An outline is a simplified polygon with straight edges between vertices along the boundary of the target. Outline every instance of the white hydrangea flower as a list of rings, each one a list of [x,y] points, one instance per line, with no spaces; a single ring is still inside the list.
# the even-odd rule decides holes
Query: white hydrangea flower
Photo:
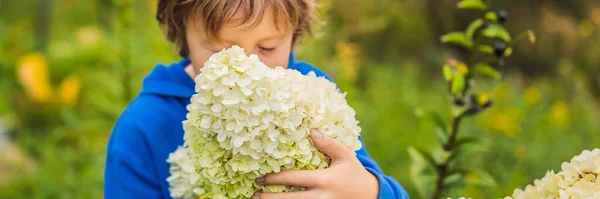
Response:
[[[167,160],[171,165],[170,170],[172,175],[166,179],[171,185],[169,189],[172,198],[195,198],[194,189],[200,177],[200,175],[196,172],[192,161],[189,155],[187,148],[179,147],[176,151],[170,154]]]
[[[529,198],[552,199],[556,198],[563,199],[577,199],[600,198],[600,149],[595,149],[591,151],[585,150],[579,155],[572,158],[570,162],[564,162],[561,166],[561,171],[556,174],[552,171],[547,172],[545,176],[539,180],[535,180],[533,185],[527,185],[525,190],[517,189],[513,192],[512,197],[508,196],[504,199],[531,199]]]
[[[347,103],[344,95],[337,89],[336,85],[321,77],[316,77],[314,73],[310,73],[306,76],[297,71],[280,68],[270,68],[261,62],[256,55],[247,56],[242,48],[234,46],[211,56],[195,79],[196,85],[195,92],[188,106],[187,120],[183,122],[185,146],[172,154],[168,160],[171,165],[170,190],[173,198],[188,198],[192,193],[193,197],[222,198],[250,198],[255,191],[277,192],[301,190],[301,187],[277,186],[263,186],[255,184],[255,179],[266,174],[287,169],[298,169],[307,170],[327,167],[331,160],[312,145],[309,136],[310,129],[317,128],[322,130],[324,134],[342,143],[352,150],[357,150],[362,147],[358,137],[361,130],[355,117],[355,112]],[[189,174],[191,164],[195,175]],[[183,151],[188,151],[188,155],[183,155]]]

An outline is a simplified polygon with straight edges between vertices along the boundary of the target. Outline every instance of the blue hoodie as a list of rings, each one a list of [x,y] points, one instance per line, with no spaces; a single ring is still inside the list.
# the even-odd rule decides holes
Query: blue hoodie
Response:
[[[171,198],[168,190],[169,186],[166,180],[169,175],[169,165],[166,161],[168,155],[184,142],[183,137],[184,133],[181,122],[186,119],[186,106],[194,92],[195,83],[183,69],[191,62],[185,59],[167,66],[159,64],[144,78],[141,91],[125,109],[115,124],[107,146],[107,156],[105,168],[104,197],[108,199],[133,198],[155,199],[162,198]],[[356,152],[357,157],[367,170],[377,177],[380,189],[379,194],[379,199],[391,199],[395,198],[408,199],[407,193],[393,178],[384,175],[379,167],[363,148]],[[288,67],[304,74],[313,71],[319,76],[323,76],[331,80],[323,71],[307,63],[295,61],[291,53]]]

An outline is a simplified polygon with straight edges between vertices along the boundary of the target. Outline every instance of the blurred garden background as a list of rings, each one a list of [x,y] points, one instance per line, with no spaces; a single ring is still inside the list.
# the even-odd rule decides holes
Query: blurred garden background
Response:
[[[115,121],[121,111],[140,89],[142,79],[158,62],[167,63],[179,60],[174,47],[166,41],[155,19],[156,0],[0,0],[0,172],[0,198],[102,198],[103,174],[106,142]],[[470,185],[452,192],[452,197],[463,195],[475,198],[496,198],[512,194],[513,188],[522,187],[545,174],[548,169],[558,170],[561,164],[582,151],[600,146],[600,0],[493,0],[490,10],[506,10],[509,14],[506,26],[512,35],[531,28],[537,34],[536,45],[517,45],[503,67],[499,68],[506,78],[480,86],[493,90],[494,106],[476,118],[464,121],[464,134],[486,138],[489,142],[485,152],[472,157],[469,165],[486,169],[493,177],[497,185],[492,188]],[[457,0],[320,0],[319,17],[325,22],[318,27],[315,37],[305,39],[297,46],[298,58],[320,66],[334,78],[342,90],[349,92],[348,100],[357,111],[367,149],[387,174],[396,178],[409,192],[412,198],[420,198],[411,180],[410,159],[406,149],[412,145],[429,149],[437,146],[434,126],[416,117],[415,108],[442,110],[445,117],[449,117],[447,86],[440,71],[445,59],[457,55],[457,49],[440,43],[439,36],[447,32],[464,29],[472,19],[481,15],[476,11],[459,12],[456,8]]]

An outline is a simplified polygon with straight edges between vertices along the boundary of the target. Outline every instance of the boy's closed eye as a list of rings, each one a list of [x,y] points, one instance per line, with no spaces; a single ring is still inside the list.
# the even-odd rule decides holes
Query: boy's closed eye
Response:
[[[272,52],[276,50],[278,48],[276,47],[266,47],[260,46],[258,47],[261,52]],[[207,50],[209,50],[213,52],[213,53],[217,53],[221,51],[221,50],[225,48],[207,48]]]
[[[260,50],[268,52],[271,52],[275,50],[277,48],[275,47],[270,47],[272,48],[266,47],[260,47],[259,46]]]

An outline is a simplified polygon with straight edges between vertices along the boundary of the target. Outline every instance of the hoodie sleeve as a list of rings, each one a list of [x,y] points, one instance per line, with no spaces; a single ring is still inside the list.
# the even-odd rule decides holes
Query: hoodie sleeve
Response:
[[[363,142],[363,146],[360,150],[356,151],[356,155],[359,160],[365,168],[367,170],[373,174],[377,178],[379,182],[379,194],[378,199],[410,199],[407,193],[401,185],[393,178],[389,176],[384,175],[383,172],[377,164],[369,155],[364,147],[364,143],[361,138],[361,142]]]
[[[152,161],[147,149],[148,145],[143,136],[140,129],[131,124],[120,124],[118,121],[110,137],[107,149],[107,157],[105,167],[104,198],[142,198],[151,199],[163,197],[161,192],[160,185],[154,172]]]

